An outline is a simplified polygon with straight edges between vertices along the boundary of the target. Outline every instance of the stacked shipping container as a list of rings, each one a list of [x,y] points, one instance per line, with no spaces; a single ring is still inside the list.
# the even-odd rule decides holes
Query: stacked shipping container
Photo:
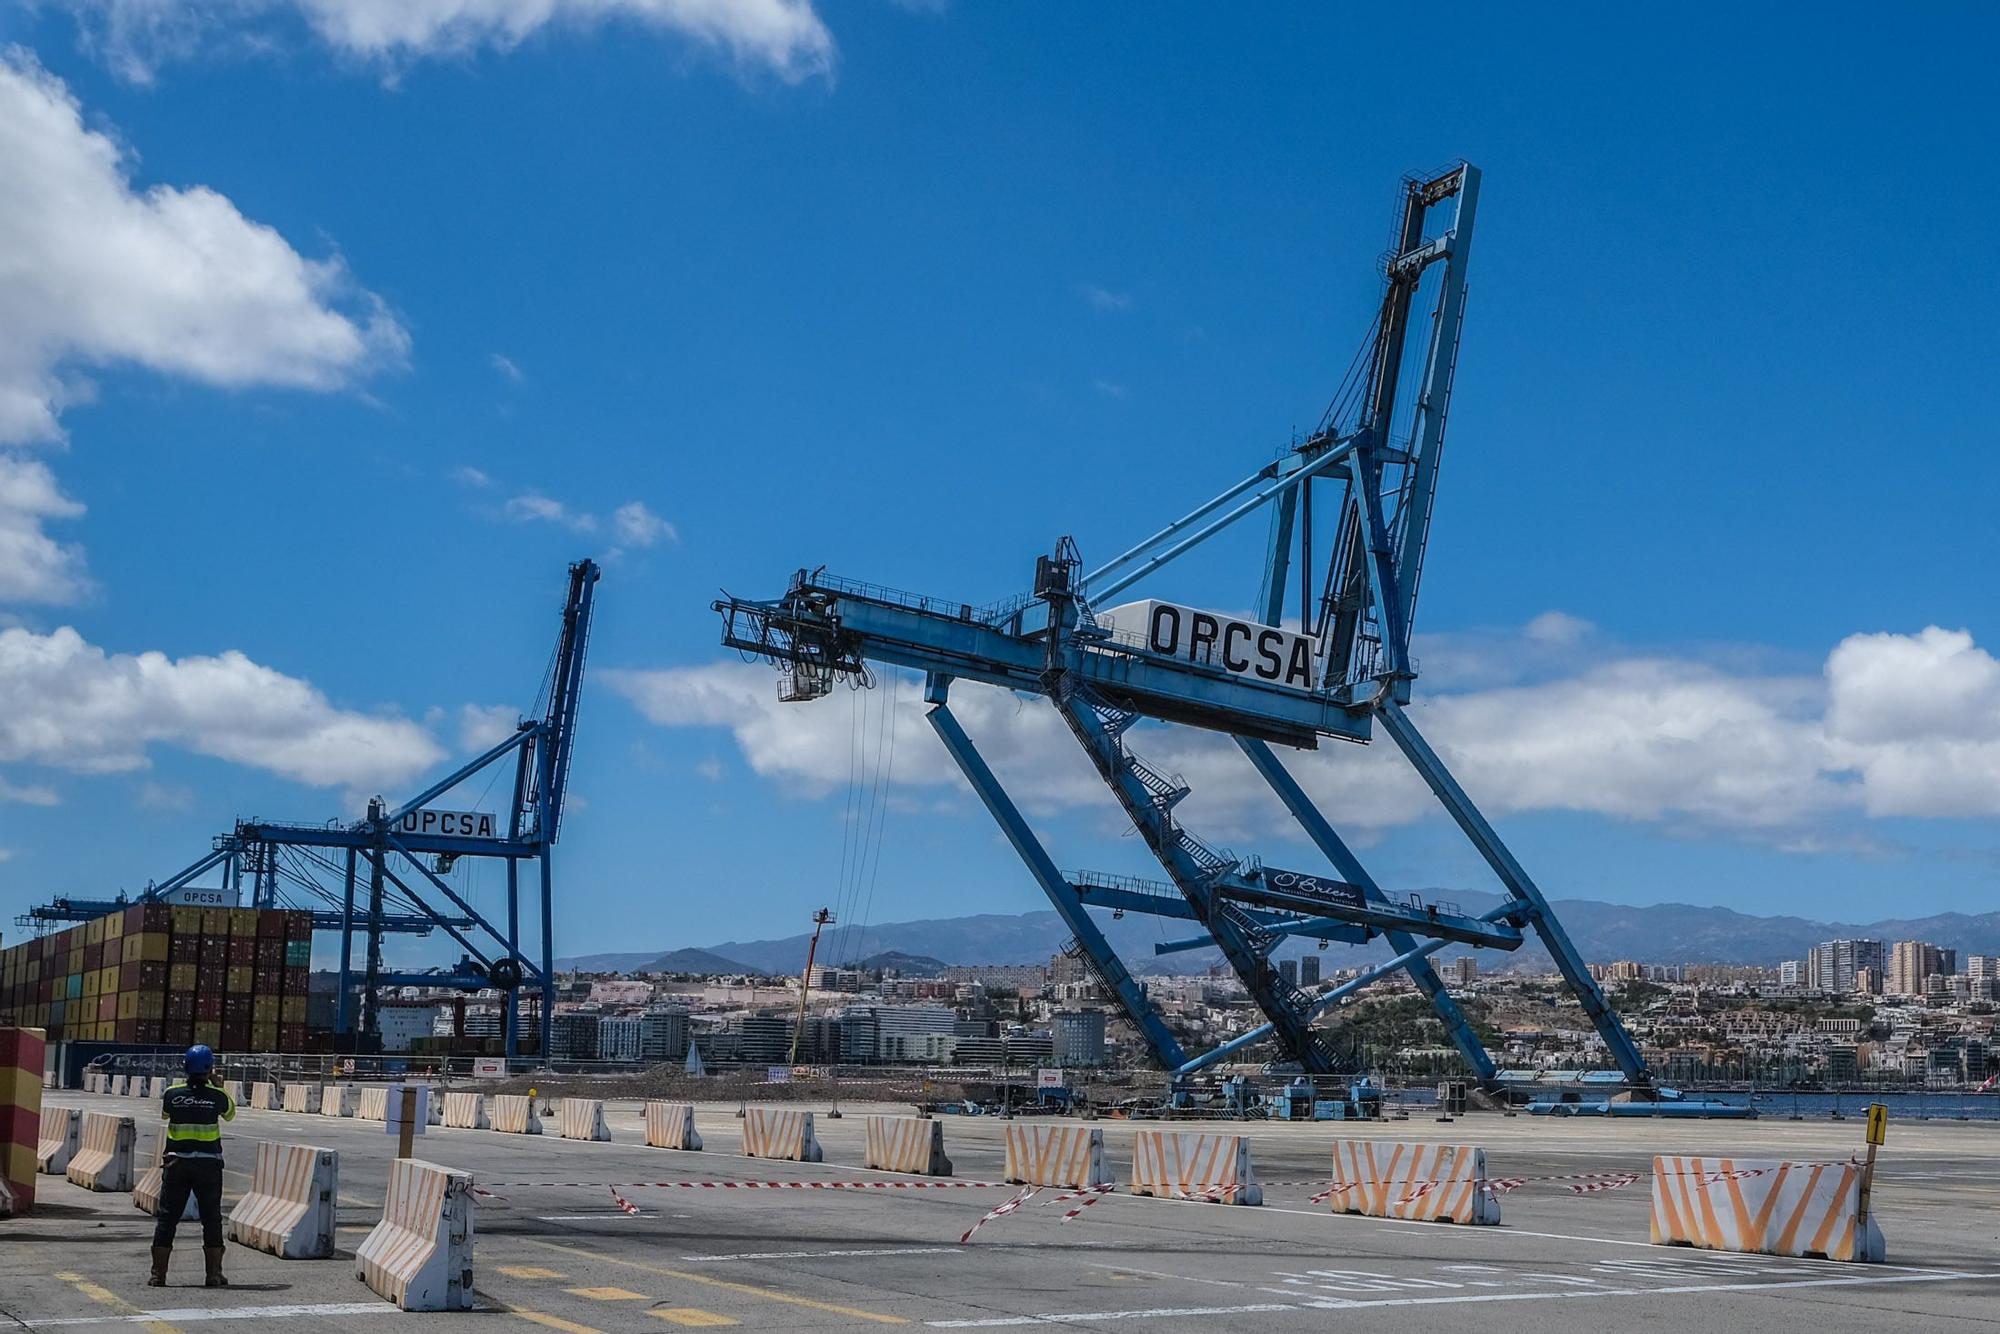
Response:
[[[201,1042],[224,1052],[305,1050],[312,921],[310,912],[142,904],[0,952],[0,1026],[13,1024],[46,1029],[50,1040],[90,1040],[180,1046]]]

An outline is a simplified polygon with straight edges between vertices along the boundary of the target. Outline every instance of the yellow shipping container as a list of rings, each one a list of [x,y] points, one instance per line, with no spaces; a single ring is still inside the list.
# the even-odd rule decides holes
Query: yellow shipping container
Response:
[[[166,962],[169,956],[169,936],[163,932],[146,932],[127,935],[123,939],[122,958],[124,962]]]
[[[280,1023],[288,1026],[306,1024],[308,1015],[308,997],[301,995],[285,997],[282,1002]]]
[[[248,995],[252,990],[254,982],[254,968],[249,965],[235,965],[228,968],[226,974],[226,992],[232,995]]]
[[[158,1020],[164,1017],[166,1001],[165,995],[157,990],[135,993],[137,1000],[137,1010],[136,1017],[141,1020]]]
[[[118,912],[105,918],[105,939],[108,940],[120,937],[125,933],[125,920],[123,912]]]
[[[120,990],[120,968],[114,965],[99,970],[99,995],[115,995]]]
[[[39,959],[29,959],[26,964],[24,981],[37,982],[42,978],[43,961]]]
[[[238,908],[229,910],[230,927],[229,934],[236,937],[257,937],[259,921],[259,912],[255,909]]]
[[[117,1019],[122,1020],[132,1020],[139,1018],[139,1008],[140,992],[124,992],[117,995]]]
[[[195,990],[197,983],[197,965],[192,963],[170,964],[169,975],[169,990],[180,993],[189,993]]]
[[[84,975],[82,994],[84,998],[95,998],[100,994],[101,976],[101,970],[92,970]]]
[[[176,906],[171,909],[171,929],[175,935],[200,935],[203,930],[203,910],[196,907]]]
[[[84,950],[80,946],[69,951],[66,958],[65,975],[74,975],[84,971]]]
[[[106,925],[106,919],[101,917],[86,923],[84,943],[89,944],[101,943],[105,937]]]
[[[201,934],[208,936],[218,936],[227,937],[230,933],[230,910],[225,908],[207,908],[202,910],[202,919]]]
[[[252,1019],[254,1025],[275,1024],[280,1020],[280,1006],[279,997],[260,995],[253,1000]]]
[[[219,1021],[198,1021],[194,1025],[193,1031],[195,1040],[198,1044],[207,1045],[212,1048],[220,1046],[221,1025]]]
[[[253,1023],[251,1034],[251,1046],[254,1051],[275,1051],[278,1046],[278,1028],[276,1024],[260,1025]]]

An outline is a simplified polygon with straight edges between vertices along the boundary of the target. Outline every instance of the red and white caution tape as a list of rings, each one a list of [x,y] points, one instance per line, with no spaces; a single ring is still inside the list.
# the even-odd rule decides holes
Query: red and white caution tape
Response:
[[[1048,1204],[1056,1204],[1076,1200],[1081,1201],[1063,1214],[1061,1222],[1066,1223],[1072,1220],[1115,1189],[1114,1185],[1107,1184],[1075,1189],[1056,1196],[1043,1203]]]
[[[1571,1193],[1579,1195],[1615,1190],[1634,1184],[1642,1178],[1643,1173],[1626,1173],[1624,1174],[1605,1174],[1602,1179],[1574,1182],[1565,1186]]]
[[[974,1223],[960,1238],[960,1245],[968,1242],[971,1236],[987,1223],[1019,1209],[1037,1194],[1041,1188],[1037,1186],[1028,1186],[1007,1201],[991,1210]]]
[[[929,1189],[996,1189],[1011,1188],[1012,1183],[998,1182],[946,1180],[820,1181],[731,1181],[670,1181],[615,1183],[573,1181],[495,1182],[489,1185],[523,1188],[641,1189],[664,1188],[721,1189],[884,1190]],[[475,1193],[493,1198],[506,1199],[487,1189],[475,1188]]]
[[[637,1216],[639,1212],[638,1208],[622,1197],[614,1188],[610,1192],[615,1203],[620,1209],[629,1215]]]

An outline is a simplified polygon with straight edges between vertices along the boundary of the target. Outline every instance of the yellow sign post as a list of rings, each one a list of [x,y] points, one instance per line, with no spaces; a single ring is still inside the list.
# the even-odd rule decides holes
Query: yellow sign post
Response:
[[[1871,1206],[1872,1184],[1878,1149],[1886,1142],[1887,1120],[1887,1108],[1885,1104],[1871,1103],[1867,1109],[1866,1130],[1867,1151],[1858,1192],[1857,1228],[1865,1226]]]

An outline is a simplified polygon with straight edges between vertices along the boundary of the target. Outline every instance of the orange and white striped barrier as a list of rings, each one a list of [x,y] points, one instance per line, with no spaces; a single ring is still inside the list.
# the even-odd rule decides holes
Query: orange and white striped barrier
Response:
[[[250,1105],[253,1109],[271,1111],[281,1109],[280,1097],[275,1082],[259,1081],[252,1084],[250,1090]]]
[[[612,1139],[605,1117],[603,1100],[565,1097],[562,1101],[559,1122],[559,1135],[565,1139],[607,1142]]]
[[[939,1121],[916,1117],[870,1115],[865,1118],[866,1146],[865,1167],[927,1175],[947,1176],[953,1172],[953,1164],[944,1154],[943,1124]]]
[[[356,1273],[374,1292],[408,1311],[468,1310],[474,1299],[473,1251],[474,1227],[471,1174],[410,1158],[393,1161],[381,1220],[356,1250]]]
[[[135,1208],[150,1216],[156,1216],[163,1187],[164,1155],[167,1138],[164,1125],[155,1137],[150,1158],[142,1171],[138,1174],[132,1190],[132,1197]],[[191,1191],[182,1214],[183,1220],[199,1220],[199,1206]]]
[[[1014,1184],[1079,1188],[1114,1184],[1105,1163],[1102,1128],[1096,1127],[1010,1123],[1005,1130],[1005,1180]]]
[[[542,1134],[542,1126],[534,1108],[534,1098],[529,1095],[496,1095],[491,1100],[491,1128],[497,1132],[521,1134]]]
[[[745,1109],[742,1137],[742,1156],[816,1163],[823,1160],[822,1149],[815,1137],[813,1113],[796,1110],[752,1106]]]
[[[1422,1221],[1447,1221],[1468,1224],[1497,1224],[1501,1219],[1500,1197],[1488,1189],[1484,1150],[1475,1146],[1347,1139],[1334,1141],[1332,1181],[1328,1191],[1333,1212]]]
[[[448,1128],[491,1129],[491,1125],[486,1114],[484,1095],[477,1092],[446,1092],[442,1099],[442,1125]]]
[[[314,1114],[319,1112],[322,1094],[321,1086],[314,1084],[297,1083],[284,1085],[282,1109],[289,1113]]]
[[[353,1085],[329,1085],[322,1089],[319,1112],[323,1117],[356,1117],[359,1104],[359,1090]]]
[[[1857,1228],[1862,1170],[1861,1164],[1659,1156],[1653,1159],[1650,1229],[1653,1244],[1856,1262],[1882,1262],[1886,1257],[1885,1241],[1873,1213]]]
[[[228,1236],[233,1241],[287,1259],[330,1258],[334,1251],[334,1202],[337,1191],[338,1155],[327,1148],[260,1141],[251,1183],[228,1218]]]
[[[645,1105],[645,1137],[647,1146],[688,1151],[700,1151],[703,1145],[695,1124],[693,1104],[662,1101],[648,1101]]]
[[[386,1122],[388,1089],[382,1086],[360,1088],[358,1109],[355,1114],[356,1119],[365,1121]]]
[[[1140,1130],[1135,1133],[1133,1169],[1130,1186],[1132,1194],[1182,1199],[1206,1199],[1228,1204],[1261,1205],[1263,1191],[1255,1178],[1248,1139],[1240,1135],[1152,1130]]]
[[[37,1167],[40,1174],[63,1175],[80,1145],[82,1113],[78,1108],[45,1108],[41,1115],[37,1145]]]
[[[133,1117],[91,1112],[85,1114],[79,1148],[66,1169],[66,1180],[88,1190],[102,1192],[126,1192],[132,1189],[134,1176],[133,1159],[136,1132]]]

